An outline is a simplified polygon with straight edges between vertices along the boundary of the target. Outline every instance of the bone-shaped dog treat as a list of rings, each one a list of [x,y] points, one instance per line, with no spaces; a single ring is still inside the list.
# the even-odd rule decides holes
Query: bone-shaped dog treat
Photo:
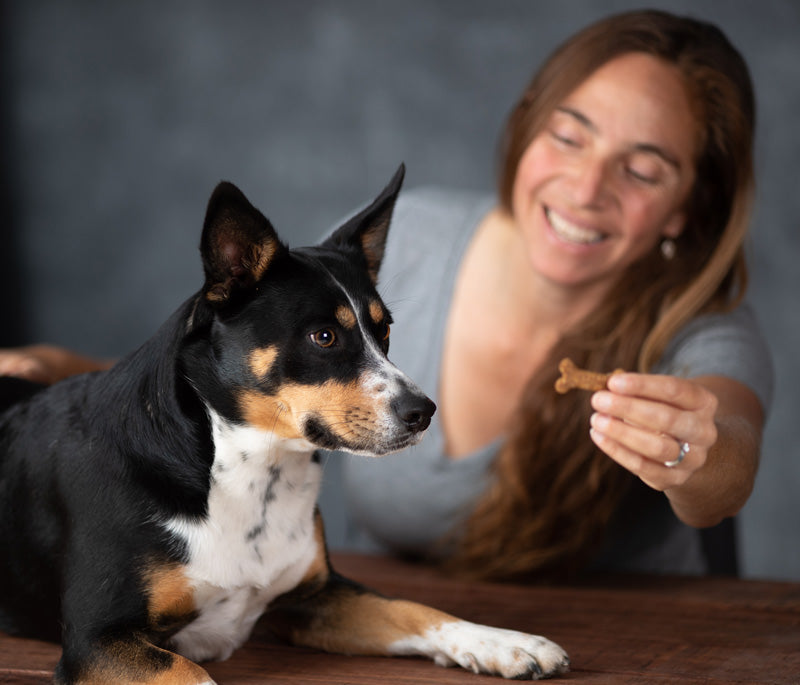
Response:
[[[601,373],[585,370],[578,367],[568,358],[563,358],[559,364],[559,370],[562,374],[557,380],[555,384],[555,390],[559,393],[563,394],[572,389],[580,389],[592,391],[600,390],[605,388],[610,377],[615,374],[624,372],[624,369],[617,369],[609,373]]]

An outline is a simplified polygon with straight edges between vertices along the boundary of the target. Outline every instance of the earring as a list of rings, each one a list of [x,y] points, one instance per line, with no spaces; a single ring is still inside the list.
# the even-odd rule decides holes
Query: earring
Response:
[[[675,241],[670,238],[666,238],[661,241],[660,248],[663,258],[668,261],[672,260],[675,256],[677,250]]]

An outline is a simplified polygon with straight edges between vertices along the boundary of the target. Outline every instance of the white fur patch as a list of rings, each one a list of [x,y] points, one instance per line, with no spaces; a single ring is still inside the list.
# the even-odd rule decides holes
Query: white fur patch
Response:
[[[535,679],[566,671],[569,663],[566,653],[556,644],[545,638],[514,631],[480,625],[461,620],[453,620],[428,629],[421,635],[410,636],[392,643],[389,647],[390,653],[398,655],[416,655],[427,656],[442,666],[458,665],[476,673],[488,673],[510,678],[524,677]]]
[[[194,598],[199,617],[173,637],[173,646],[177,652],[195,661],[225,659],[248,638],[254,624],[271,600],[297,586],[318,553],[314,530],[314,511],[320,485],[321,467],[312,461],[313,447],[305,441],[287,441],[265,431],[229,424],[210,411],[215,450],[207,517],[202,521],[176,517],[165,523],[166,529],[186,542],[189,556],[186,574],[194,590]]]
[[[369,321],[348,290],[330,274],[347,298],[355,315],[364,345],[364,360],[367,371],[362,374],[361,383],[366,395],[373,397],[376,419],[376,423],[373,430],[381,436],[373,449],[358,449],[348,448],[348,452],[361,456],[375,457],[398,451],[418,443],[424,435],[424,431],[411,434],[399,423],[398,418],[392,406],[392,401],[409,391],[424,395],[415,382],[392,363],[378,345],[369,329]]]

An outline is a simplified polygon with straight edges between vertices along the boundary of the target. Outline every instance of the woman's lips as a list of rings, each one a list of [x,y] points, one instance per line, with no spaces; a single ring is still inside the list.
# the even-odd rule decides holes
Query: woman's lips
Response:
[[[550,208],[545,208],[545,214],[549,224],[557,236],[562,240],[569,243],[585,245],[601,242],[606,236],[599,231],[580,226],[569,221]]]

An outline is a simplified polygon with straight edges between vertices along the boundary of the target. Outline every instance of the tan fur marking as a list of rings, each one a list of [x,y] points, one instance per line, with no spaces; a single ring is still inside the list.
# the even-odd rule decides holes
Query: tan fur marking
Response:
[[[300,584],[315,583],[324,583],[328,578],[330,571],[327,554],[323,522],[321,514],[317,511],[314,518],[315,532],[314,538],[317,552],[315,558],[310,565],[302,579]]]
[[[250,245],[247,254],[241,258],[241,267],[249,273],[252,283],[256,283],[262,278],[278,250],[279,244],[275,238],[269,238],[263,243],[256,245]],[[206,299],[212,302],[220,302],[226,300],[230,295],[231,282],[234,274],[230,274],[225,281],[211,285],[206,295]],[[232,219],[223,220],[223,231],[236,233],[236,221]],[[242,276],[239,272],[235,276]],[[228,251],[222,248],[223,253]]]
[[[426,630],[457,619],[445,613],[417,603],[403,600],[393,600],[370,594],[354,594],[343,594],[341,599],[332,601],[324,607],[323,616],[306,629],[293,631],[292,638],[295,643],[337,653],[369,655],[387,655],[391,644],[403,638],[422,635]]]
[[[111,683],[124,685],[136,683],[146,685],[186,685],[210,682],[211,678],[205,670],[190,660],[157,647],[140,638],[135,638],[128,642],[117,642],[107,647],[95,657],[93,664],[81,674],[77,682],[81,685],[107,685]],[[167,653],[172,657],[172,665],[166,669],[156,666],[155,655]]]
[[[257,378],[262,379],[267,376],[277,356],[278,351],[276,346],[271,346],[264,348],[256,349],[251,352],[248,359],[248,363],[252,373]]]
[[[386,227],[389,222],[388,218],[375,222],[369,231],[364,232],[361,239],[363,252],[367,262],[368,269],[368,273],[373,284],[377,284],[378,280],[378,273],[384,253],[385,247],[384,243]]]
[[[152,622],[157,622],[161,616],[176,617],[190,615],[195,609],[193,593],[185,574],[183,567],[178,564],[169,564],[158,567],[154,567],[145,574],[148,596],[148,612]]]
[[[253,256],[254,259],[252,264],[245,264],[245,266],[250,268],[256,282],[262,278],[278,249],[278,245],[277,241],[271,239],[257,247]]]
[[[379,324],[384,318],[384,312],[383,308],[378,301],[374,300],[370,302],[369,309],[370,316],[375,324]]]
[[[211,302],[221,302],[227,299],[229,295],[229,291],[221,284],[213,285],[206,294],[206,299]]]
[[[289,407],[277,396],[266,395],[255,391],[243,391],[239,397],[239,406],[245,421],[249,424],[262,430],[272,432],[285,439],[295,439],[303,437],[301,432]]]
[[[375,421],[376,399],[367,395],[358,380],[347,384],[334,381],[328,381],[318,386],[314,385],[286,384],[274,395],[266,395],[253,391],[245,391],[240,395],[239,402],[244,419],[250,424],[264,430],[270,431],[288,439],[302,437],[301,423],[304,416],[311,413],[323,418],[331,431],[348,441],[371,434]]]
[[[340,324],[347,329],[353,329],[356,325],[357,321],[356,316],[352,309],[346,305],[341,305],[336,309],[335,315]]]

